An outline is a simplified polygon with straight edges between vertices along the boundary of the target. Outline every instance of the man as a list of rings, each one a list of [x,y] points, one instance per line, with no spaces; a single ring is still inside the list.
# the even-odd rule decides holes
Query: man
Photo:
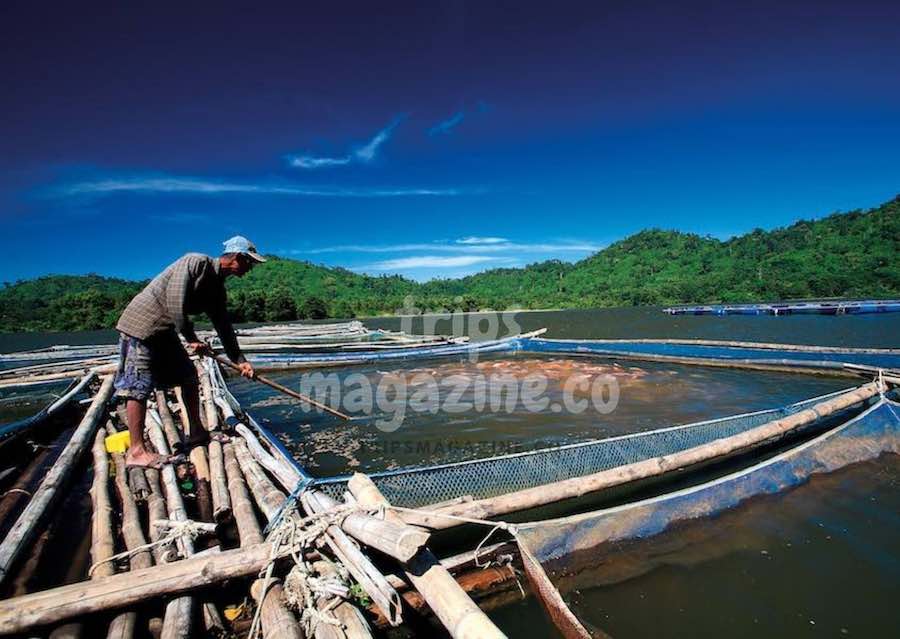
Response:
[[[119,366],[115,382],[118,396],[125,398],[130,444],[126,459],[127,466],[159,468],[167,459],[146,449],[143,438],[147,401],[154,389],[181,386],[188,415],[190,431],[183,450],[208,442],[210,436],[202,427],[200,420],[198,381],[196,370],[178,337],[179,333],[186,340],[188,348],[195,354],[212,354],[209,345],[199,339],[189,318],[191,314],[206,313],[213,324],[228,357],[240,367],[242,376],[253,378],[254,370],[243,356],[227,312],[225,281],[230,276],[242,277],[257,263],[266,262],[251,242],[242,236],[236,236],[225,242],[222,257],[214,258],[196,253],[186,254],[157,275],[126,307],[117,325],[121,334]]]

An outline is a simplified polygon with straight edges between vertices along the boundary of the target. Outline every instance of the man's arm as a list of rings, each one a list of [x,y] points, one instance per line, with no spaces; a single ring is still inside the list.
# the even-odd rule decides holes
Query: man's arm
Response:
[[[219,337],[221,343],[229,359],[236,364],[246,363],[246,359],[242,353],[233,327],[227,311],[226,299],[223,291],[223,293],[208,313],[209,316]]]
[[[182,259],[177,263],[166,288],[166,304],[168,312],[177,330],[188,343],[196,343],[200,341],[194,330],[193,325],[185,311],[188,293],[191,287],[193,275],[191,268],[191,259]]]

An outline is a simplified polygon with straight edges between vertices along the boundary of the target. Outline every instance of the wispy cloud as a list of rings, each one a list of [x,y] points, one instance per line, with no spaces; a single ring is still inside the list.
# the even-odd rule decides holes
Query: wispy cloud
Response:
[[[456,244],[471,245],[489,245],[509,243],[510,242],[506,238],[494,237],[485,237],[469,236],[471,237],[466,237],[456,240]]]
[[[214,196],[233,194],[280,195],[289,196],[369,198],[423,196],[454,196],[478,192],[452,188],[370,188],[360,189],[336,187],[315,187],[285,183],[266,183],[238,182],[190,177],[157,176],[145,177],[137,176],[77,182],[53,190],[52,194],[66,196],[93,196],[112,195],[118,193],[169,194],[188,193]]]
[[[515,260],[490,256],[469,255],[463,256],[445,256],[423,255],[387,260],[359,267],[353,270],[370,271],[400,271],[423,268],[456,268],[488,263],[508,263]]]
[[[465,111],[459,111],[447,119],[439,122],[430,128],[428,132],[429,137],[442,134],[447,134],[464,120],[465,116]]]
[[[592,253],[602,249],[605,245],[588,242],[570,242],[566,241],[535,243],[524,243],[503,241],[495,243],[463,243],[458,241],[454,243],[414,243],[383,245],[339,245],[301,250],[297,249],[288,252],[296,255],[303,254],[348,253],[389,253],[419,251],[431,251],[461,253],[480,252],[501,253],[505,252],[516,253]]]
[[[375,160],[381,147],[389,140],[395,128],[402,122],[403,116],[394,119],[389,125],[379,131],[365,144],[354,149],[348,154],[335,157],[319,156],[311,154],[293,154],[286,157],[289,166],[305,169],[313,169],[342,166],[354,163],[369,163]]]

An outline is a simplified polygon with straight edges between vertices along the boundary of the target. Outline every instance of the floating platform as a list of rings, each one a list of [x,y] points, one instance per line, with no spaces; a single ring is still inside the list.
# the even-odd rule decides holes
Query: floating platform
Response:
[[[678,306],[664,308],[662,312],[672,315],[772,315],[776,316],[783,315],[811,314],[822,315],[839,315],[900,312],[900,300],[864,300],[862,301],[822,301],[781,303]]]

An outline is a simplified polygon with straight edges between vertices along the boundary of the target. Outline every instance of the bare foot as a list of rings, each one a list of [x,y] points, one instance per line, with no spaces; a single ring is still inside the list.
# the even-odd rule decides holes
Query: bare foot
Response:
[[[169,460],[167,458],[156,453],[152,453],[144,449],[138,450],[130,449],[126,455],[126,467],[138,467],[158,469]]]

